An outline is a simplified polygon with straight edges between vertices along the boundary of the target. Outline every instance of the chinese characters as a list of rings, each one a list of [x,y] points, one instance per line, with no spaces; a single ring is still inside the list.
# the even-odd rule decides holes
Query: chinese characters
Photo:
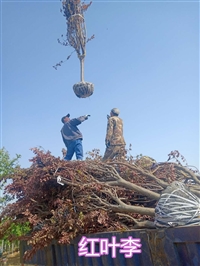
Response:
[[[110,243],[108,238],[87,238],[83,235],[82,237],[78,244],[78,254],[79,256],[92,257],[99,257],[103,255],[108,255],[110,250],[111,250],[111,256],[112,258],[116,258],[117,247],[119,249],[119,253],[123,253],[125,258],[130,258],[132,257],[134,253],[142,253],[141,249],[140,249],[142,245],[139,238],[133,238],[130,236],[127,238],[121,238],[119,243],[116,242],[116,237],[112,235],[112,239]],[[99,249],[100,250],[96,251],[95,246],[97,246],[98,244]],[[88,244],[89,246],[91,248],[88,248]]]

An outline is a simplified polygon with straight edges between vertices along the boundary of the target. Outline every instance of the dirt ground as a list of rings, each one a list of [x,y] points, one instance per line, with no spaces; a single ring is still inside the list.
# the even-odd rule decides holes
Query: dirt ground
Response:
[[[2,262],[0,259],[0,266],[22,266],[23,264],[20,263],[20,253],[18,252],[14,252],[13,254],[7,255],[5,259]],[[23,265],[26,266],[34,266],[36,265],[25,264]]]

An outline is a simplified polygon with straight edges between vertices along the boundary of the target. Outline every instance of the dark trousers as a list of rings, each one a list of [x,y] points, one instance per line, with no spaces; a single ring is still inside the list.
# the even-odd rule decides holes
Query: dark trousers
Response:
[[[82,160],[83,158],[83,154],[82,139],[77,139],[75,140],[67,141],[66,145],[67,149],[67,153],[65,157],[64,156],[64,160],[71,160],[75,152],[76,156],[77,161],[78,160]]]

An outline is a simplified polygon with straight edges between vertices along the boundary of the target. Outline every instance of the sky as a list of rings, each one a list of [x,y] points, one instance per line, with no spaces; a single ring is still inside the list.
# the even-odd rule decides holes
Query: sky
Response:
[[[134,157],[140,154],[152,157],[159,162],[167,161],[169,152],[177,149],[186,159],[189,165],[199,166],[199,1],[97,1],[93,0],[85,15],[88,39],[94,34],[95,38],[87,43],[85,63],[85,81],[94,83],[94,94],[88,98],[80,99],[73,93],[73,84],[80,82],[80,70],[79,61],[75,53],[56,70],[52,67],[57,63],[65,60],[74,48],[60,45],[57,40],[66,33],[66,20],[60,12],[61,4],[59,0],[49,1],[36,0],[16,1],[2,0],[0,5],[1,19],[1,77],[1,129],[0,133],[1,147],[5,147],[12,159],[17,154],[21,154],[20,165],[25,168],[31,165],[29,161],[34,155],[30,149],[34,147],[41,147],[46,151],[51,151],[52,155],[62,157],[61,149],[65,147],[60,132],[62,126],[61,117],[70,112],[72,119],[88,113],[92,116],[78,127],[83,135],[84,159],[87,152],[93,149],[100,149],[100,154],[104,155],[107,120],[106,116],[113,107],[120,108],[120,115],[124,123],[124,135],[127,150],[132,144],[132,150],[128,153]]]

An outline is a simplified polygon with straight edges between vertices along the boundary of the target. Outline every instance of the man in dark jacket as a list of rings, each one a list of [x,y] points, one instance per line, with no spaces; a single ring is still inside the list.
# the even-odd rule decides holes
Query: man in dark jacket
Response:
[[[67,149],[67,153],[65,157],[64,156],[64,160],[71,160],[75,152],[76,156],[77,161],[78,160],[82,160],[83,158],[83,152],[82,141],[83,137],[77,126],[83,122],[84,121],[88,119],[89,115],[82,116],[77,118],[73,119],[70,120],[70,114],[65,115],[67,116],[62,117],[61,121],[65,124],[64,125],[61,130],[61,134],[64,142]]]

